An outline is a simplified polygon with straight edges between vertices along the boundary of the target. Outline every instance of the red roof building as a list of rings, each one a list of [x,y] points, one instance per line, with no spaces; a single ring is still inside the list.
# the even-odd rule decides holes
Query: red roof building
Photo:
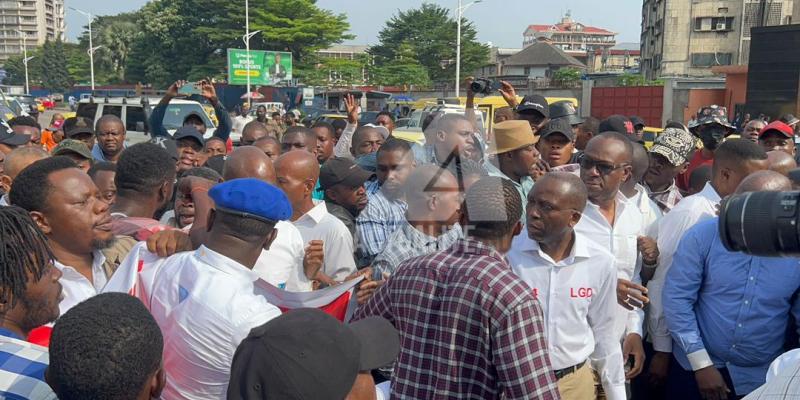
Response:
[[[546,41],[560,48],[572,56],[585,59],[589,54],[599,49],[610,48],[616,45],[615,37],[617,33],[601,28],[585,25],[572,19],[569,11],[559,23],[550,25],[530,25],[523,34],[523,47],[528,46],[539,41]]]

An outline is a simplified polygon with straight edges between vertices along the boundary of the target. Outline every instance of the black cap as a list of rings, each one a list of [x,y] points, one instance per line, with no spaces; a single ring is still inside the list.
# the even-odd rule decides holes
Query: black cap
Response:
[[[351,390],[358,373],[391,364],[399,353],[399,335],[393,326],[383,318],[371,317],[346,325],[319,309],[295,309],[251,330],[238,347],[233,359],[227,396],[228,399],[295,399],[312,400],[343,399]]]
[[[374,175],[373,173],[366,171],[361,168],[352,160],[342,157],[334,157],[327,160],[321,167],[319,180],[320,186],[323,190],[328,189],[336,185],[341,184],[353,187],[363,185],[368,179]]]
[[[158,146],[162,148],[167,151],[172,158],[176,161],[179,159],[178,154],[177,145],[175,140],[162,136],[156,136],[149,140],[149,142]]]
[[[209,168],[217,172],[222,176],[224,171],[224,165],[228,155],[216,155],[211,157],[205,162],[204,166]]]
[[[607,132],[611,131],[616,132],[627,135],[632,135],[634,132],[634,127],[631,121],[626,117],[622,115],[612,115],[600,122],[599,128],[599,132]]]
[[[15,133],[3,123],[0,127],[0,143],[5,145],[14,147],[24,145],[30,142],[32,136],[23,134],[17,134]]]
[[[630,116],[629,118],[634,127],[639,126],[646,126],[646,123],[641,117],[637,116]]]
[[[176,141],[181,140],[179,139],[189,138],[193,139],[199,143],[201,147],[204,146],[205,142],[202,134],[198,131],[196,127],[192,125],[184,125],[179,128],[176,131],[173,135],[173,139]]]
[[[65,133],[66,137],[71,138],[81,134],[87,134],[94,135],[94,128],[92,122],[89,118],[81,117],[72,117],[66,119],[63,124],[62,128]]]
[[[558,119],[550,120],[542,129],[540,133],[541,139],[544,139],[551,134],[560,133],[567,137],[571,141],[575,141],[575,135],[571,126],[566,118],[560,118]]]
[[[572,102],[568,100],[562,100],[549,105],[549,118],[553,120],[556,119],[564,119],[571,125],[577,125],[582,123],[583,119],[578,114],[577,110]]]
[[[781,121],[788,125],[793,125],[797,124],[800,120],[792,114],[786,114],[780,117],[780,121]]]
[[[519,113],[538,112],[546,118],[550,116],[547,100],[543,96],[537,95],[529,95],[524,97],[519,105],[517,105],[516,110]]]

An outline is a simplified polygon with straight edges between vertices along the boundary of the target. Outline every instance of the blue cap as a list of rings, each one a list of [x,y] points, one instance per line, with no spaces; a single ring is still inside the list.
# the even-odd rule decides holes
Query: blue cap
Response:
[[[216,208],[220,211],[246,218],[251,218],[272,223],[283,220],[288,220],[292,214],[292,208],[289,201],[284,192],[276,187],[258,179],[250,178],[243,178],[228,181],[216,185],[209,190],[208,194],[215,203]]]

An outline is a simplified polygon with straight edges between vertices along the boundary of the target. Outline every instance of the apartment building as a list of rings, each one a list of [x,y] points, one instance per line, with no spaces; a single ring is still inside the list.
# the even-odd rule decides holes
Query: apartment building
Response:
[[[0,0],[0,62],[6,60],[11,56],[22,53],[23,43],[30,50],[43,43],[47,40],[54,40],[59,36],[63,37],[65,29],[64,16],[64,0]]]
[[[523,46],[526,47],[545,40],[562,50],[569,55],[585,63],[589,55],[597,50],[608,49],[616,45],[616,33],[606,29],[587,25],[573,20],[568,10],[559,23],[546,25],[531,25],[523,32]]]

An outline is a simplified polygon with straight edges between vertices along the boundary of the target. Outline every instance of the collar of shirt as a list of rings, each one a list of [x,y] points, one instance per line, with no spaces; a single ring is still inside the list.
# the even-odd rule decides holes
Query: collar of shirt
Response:
[[[210,249],[204,245],[201,245],[195,252],[195,257],[209,266],[222,272],[231,275],[241,277],[242,279],[254,281],[259,279],[259,276],[251,269],[226,256],[223,255]]]
[[[108,279],[102,266],[106,259],[104,254],[98,250],[94,250],[92,254],[93,255],[92,268],[93,282],[90,284],[99,292],[104,286]],[[84,281],[85,283],[89,283],[85,276],[78,272],[74,267],[63,264],[57,260],[55,260],[54,265],[62,272],[62,276],[60,280],[66,280],[76,282]]]
[[[602,223],[608,227],[613,229],[629,209],[636,205],[620,191],[618,191],[615,200],[616,205],[615,208],[615,218],[613,224],[609,224],[606,219],[600,211],[600,206],[588,200],[581,218],[588,217],[597,222]]]
[[[8,196],[9,196],[8,194],[4,194],[1,198],[0,196],[0,206],[5,207],[9,206],[10,205]]]
[[[711,184],[711,182],[707,182],[702,191],[698,193],[701,196],[706,198],[713,203],[717,203],[721,201],[721,198]]]
[[[526,176],[522,177],[519,183],[510,178],[504,173],[495,165],[487,159],[484,161],[483,166],[484,168],[490,176],[500,177],[508,180],[514,184],[518,188],[525,188],[529,186],[532,187],[534,182],[530,176]],[[527,200],[523,198],[523,203]]]
[[[650,196],[662,195],[670,192],[674,190],[678,190],[675,179],[673,179],[671,183],[665,190],[661,191],[654,191],[645,183],[642,185]]]
[[[0,336],[8,337],[19,340],[23,340],[25,339],[21,337],[15,333],[5,328],[0,328]]]
[[[318,224],[322,221],[325,216],[329,214],[324,201],[319,201],[314,207],[299,218],[296,223],[300,223],[307,220],[313,221],[314,225]]]
[[[527,237],[527,229],[523,229],[516,243],[515,250],[524,253],[531,255],[535,255],[551,264],[552,266],[561,267],[570,265],[581,259],[589,258],[591,254],[587,246],[588,239],[573,232],[573,245],[568,256],[562,260],[557,262],[552,259],[548,254],[543,251],[537,241]]]
[[[91,151],[93,158],[97,161],[108,161],[105,157],[105,156],[100,147],[97,143],[95,143]],[[126,143],[123,143],[123,149],[125,149],[128,147]]]
[[[502,261],[506,260],[495,248],[477,240],[470,238],[463,238],[456,241],[452,247],[452,253],[456,256],[487,256]]]
[[[460,227],[455,226],[448,230],[448,231],[437,237],[428,235],[418,230],[406,221],[400,226],[404,236],[411,245],[425,247],[441,242],[452,242],[451,238],[457,230],[460,231]]]

